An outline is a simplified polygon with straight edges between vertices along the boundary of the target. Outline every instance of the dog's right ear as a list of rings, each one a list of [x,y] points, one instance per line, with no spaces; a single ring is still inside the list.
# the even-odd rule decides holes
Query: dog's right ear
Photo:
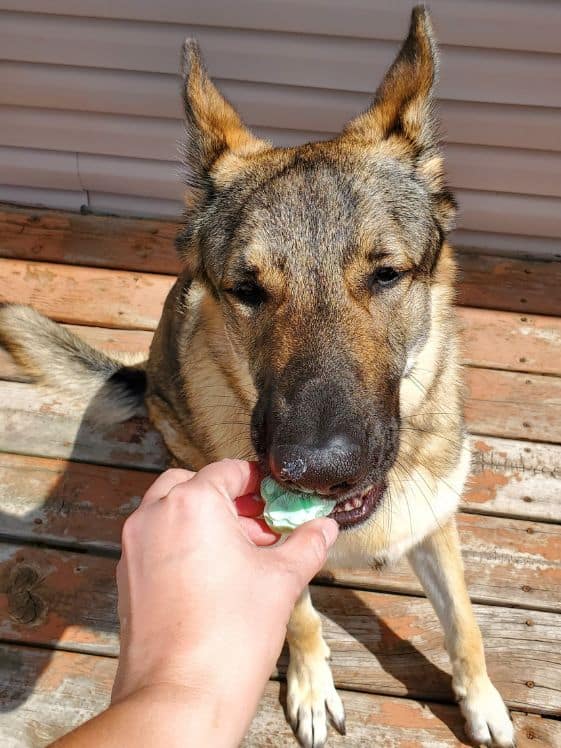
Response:
[[[202,60],[199,45],[195,40],[187,39],[182,47],[181,68],[185,117],[186,139],[183,149],[183,156],[186,169],[185,178],[190,191],[186,198],[188,207],[198,207],[210,189],[223,186],[233,179],[251,155],[270,147],[268,143],[257,138],[246,128],[238,114],[217,89],[209,77]]]

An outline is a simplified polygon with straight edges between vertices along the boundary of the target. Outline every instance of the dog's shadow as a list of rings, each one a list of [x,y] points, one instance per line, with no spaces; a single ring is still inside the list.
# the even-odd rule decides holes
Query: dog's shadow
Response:
[[[83,460],[92,441],[103,439],[104,430],[92,424],[91,414],[96,412],[96,396],[90,402],[81,421],[68,462],[41,499],[28,514],[0,512],[0,598],[6,619],[0,623],[4,645],[0,644],[0,713],[10,712],[25,704],[36,690],[43,691],[42,678],[56,649],[115,656],[118,631],[114,569],[119,554],[118,545],[121,526],[154,478],[154,473],[137,471],[134,475],[134,487],[115,479],[114,474],[127,475],[116,469],[89,467]],[[458,730],[458,720],[450,720],[450,710],[423,700],[423,694],[432,693],[441,701],[452,701],[450,676],[431,662],[411,643],[402,638],[371,610],[353,590],[338,587],[337,613],[333,618],[334,625],[343,629],[376,658],[379,667],[389,675],[398,693],[418,698],[441,720],[445,722],[459,741],[466,739]],[[344,679],[346,657],[344,651],[338,652],[336,642],[332,645],[335,671]],[[124,438],[135,440],[145,427],[132,428],[130,423],[122,425]],[[65,525],[79,527],[80,545],[66,531]],[[71,630],[88,632],[83,642],[67,634]],[[350,683],[351,690],[369,690],[371,683]],[[104,544],[96,548],[97,530],[103,526]],[[286,673],[286,652],[279,661],[279,674]],[[84,470],[94,476],[84,491]],[[33,481],[32,474],[26,472],[21,486]],[[318,590],[317,608],[322,611],[322,593]],[[378,666],[372,661],[366,665],[366,673]],[[115,439],[114,428],[106,431],[110,439]],[[281,706],[285,707],[283,700],[284,688],[281,688]]]

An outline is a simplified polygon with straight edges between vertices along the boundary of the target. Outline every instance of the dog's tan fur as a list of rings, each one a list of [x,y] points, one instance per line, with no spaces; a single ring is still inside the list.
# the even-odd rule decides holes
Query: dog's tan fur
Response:
[[[386,475],[387,488],[381,506],[362,524],[341,533],[327,563],[332,566],[378,565],[408,554],[443,625],[453,668],[453,683],[471,735],[479,742],[509,747],[514,739],[507,711],[487,676],[481,638],[466,590],[454,515],[470,464],[461,415],[463,394],[456,325],[452,310],[455,267],[451,248],[442,239],[453,220],[454,204],[444,185],[442,163],[436,145],[430,113],[436,54],[428,14],[419,7],[413,13],[408,39],[376,94],[375,102],[333,141],[277,150],[253,136],[207,77],[195,46],[186,47],[185,97],[188,138],[185,156],[191,170],[187,195],[188,223],[178,242],[185,266],[167,299],[145,368],[147,377],[145,400],[150,416],[178,464],[196,469],[225,457],[257,458],[249,426],[259,395],[256,372],[266,369],[270,377],[279,377],[306,341],[316,345],[319,327],[310,327],[315,307],[310,278],[319,273],[327,299],[338,305],[337,314],[320,321],[344,342],[364,387],[378,393],[389,409],[398,400],[401,427],[398,453]],[[253,232],[243,245],[243,261],[255,269],[276,305],[274,314],[262,311],[259,323],[246,308],[217,290],[233,286],[242,250],[234,245],[218,264],[200,250],[208,233],[203,207],[210,196],[241,184],[251,195],[269,191],[271,201],[287,206],[289,224],[310,226],[300,200],[316,188],[319,206],[334,172],[370,180],[371,161],[397,169],[396,185],[413,174],[424,193],[441,238],[424,270],[408,270],[424,263],[411,237],[417,229],[414,217],[407,229],[381,212],[376,220],[357,221],[354,255],[345,262],[343,284],[354,303],[342,302],[327,280],[341,271],[334,265],[320,266],[298,237],[287,236],[299,265],[288,281],[291,257],[275,264],[258,220],[253,218]],[[28,308],[7,306],[0,310],[0,339],[23,365],[38,376],[49,370],[49,382],[65,392],[118,388],[114,400],[121,408],[116,418],[130,416],[137,409],[126,389],[139,371],[102,356]],[[326,709],[341,732],[345,728],[343,707],[333,685],[319,618],[306,591],[296,606],[289,627],[288,716],[303,746],[323,746],[327,733]],[[383,263],[408,269],[393,307],[374,303],[360,281],[380,259],[371,249],[384,237]],[[389,366],[400,344],[409,350],[397,394],[388,391]],[[345,206],[334,196],[324,213],[341,210],[340,222],[345,223]],[[359,215],[365,209],[360,200],[353,210]],[[314,182],[306,181],[313,168]]]

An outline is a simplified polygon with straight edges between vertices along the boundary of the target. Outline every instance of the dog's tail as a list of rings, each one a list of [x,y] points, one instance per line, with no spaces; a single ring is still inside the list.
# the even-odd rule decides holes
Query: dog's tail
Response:
[[[123,421],[142,412],[146,385],[145,363],[142,356],[114,357],[97,350],[67,329],[44,316],[29,306],[14,304],[0,305],[0,344],[6,348],[24,372],[36,382],[60,393],[64,398],[86,406],[92,402],[92,407],[88,412],[88,419],[104,423],[115,423]]]

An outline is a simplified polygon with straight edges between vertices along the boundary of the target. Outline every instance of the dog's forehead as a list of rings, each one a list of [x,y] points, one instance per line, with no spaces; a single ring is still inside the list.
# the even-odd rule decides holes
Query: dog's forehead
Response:
[[[422,245],[430,226],[430,207],[427,192],[411,175],[406,167],[394,161],[364,158],[360,164],[316,161],[298,163],[269,179],[256,191],[247,207],[244,231],[246,244],[244,252],[249,262],[258,266],[263,262],[279,264],[287,271],[301,272],[303,264],[327,264],[331,267],[343,265],[359,251],[399,249],[415,255],[415,248]]]

